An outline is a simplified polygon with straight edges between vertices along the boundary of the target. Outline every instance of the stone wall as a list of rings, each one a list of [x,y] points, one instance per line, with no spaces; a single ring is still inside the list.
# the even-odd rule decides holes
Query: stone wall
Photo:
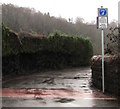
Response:
[[[120,97],[120,69],[119,71],[120,67],[120,57],[118,56],[105,56],[105,93],[109,93],[117,96]],[[99,89],[102,89],[102,67],[101,69],[102,64],[102,60],[101,56],[93,56],[91,61],[92,75],[92,81],[94,86]]]

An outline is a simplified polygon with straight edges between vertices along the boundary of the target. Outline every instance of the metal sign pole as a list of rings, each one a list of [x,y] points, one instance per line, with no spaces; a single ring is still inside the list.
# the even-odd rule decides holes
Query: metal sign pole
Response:
[[[102,90],[104,94],[105,90],[105,81],[104,68],[104,29],[107,29],[108,27],[108,8],[103,8],[103,6],[100,7],[102,8],[98,8],[98,14],[97,21],[98,19],[97,24],[97,28],[100,29],[101,29],[101,41],[102,43],[101,42],[102,46]]]
[[[104,94],[104,88],[105,90],[104,85],[104,30],[102,28],[101,33],[102,38],[101,36],[102,39],[102,90]]]

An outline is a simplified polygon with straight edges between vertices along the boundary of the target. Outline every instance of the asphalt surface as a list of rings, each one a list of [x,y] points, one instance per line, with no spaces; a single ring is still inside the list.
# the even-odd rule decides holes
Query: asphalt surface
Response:
[[[104,94],[99,90],[92,87],[91,86],[91,70],[88,66],[84,68],[80,68],[66,69],[57,71],[39,72],[30,75],[15,77],[8,78],[5,80],[3,80],[2,99],[2,106],[5,107],[119,107],[120,105],[116,97],[112,96],[108,94]]]

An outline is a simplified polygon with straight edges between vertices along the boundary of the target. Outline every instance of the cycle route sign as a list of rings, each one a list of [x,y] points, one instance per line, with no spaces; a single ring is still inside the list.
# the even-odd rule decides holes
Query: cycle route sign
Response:
[[[102,8],[98,8],[98,16],[97,21],[98,19],[97,23],[98,21],[98,28],[101,29],[106,29],[108,26],[108,8],[106,8],[100,7]]]

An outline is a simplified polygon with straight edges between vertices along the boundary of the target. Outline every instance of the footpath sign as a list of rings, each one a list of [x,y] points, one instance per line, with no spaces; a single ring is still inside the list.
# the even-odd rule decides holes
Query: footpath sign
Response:
[[[102,8],[98,8],[98,28],[101,29],[106,29],[108,26],[108,9],[106,8],[100,7]]]
[[[101,42],[102,45],[102,86],[103,94],[105,90],[104,83],[104,29],[107,29],[108,27],[108,8],[103,8],[103,6],[100,7],[102,8],[98,8],[98,12],[97,23],[97,28],[100,29],[101,29],[101,37],[102,41],[101,39],[102,43]]]

